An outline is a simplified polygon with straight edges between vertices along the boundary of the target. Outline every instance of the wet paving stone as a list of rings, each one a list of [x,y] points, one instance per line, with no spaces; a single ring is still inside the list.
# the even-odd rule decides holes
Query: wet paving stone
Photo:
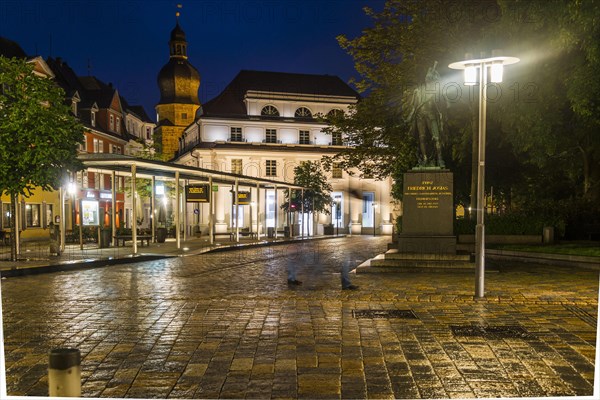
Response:
[[[367,274],[350,276],[360,290],[341,291],[339,275],[342,263],[359,263],[385,250],[388,238],[355,237],[181,258],[1,280],[8,394],[47,396],[47,353],[56,346],[78,347],[82,354],[82,388],[85,397],[126,398],[314,398],[439,398],[589,396],[593,394],[599,271],[505,264],[487,277],[488,293],[485,301],[472,301],[473,277],[468,274],[437,273]],[[305,284],[290,289],[286,282],[288,260],[296,262],[298,278]],[[453,326],[468,326],[474,334],[457,336]],[[394,318],[409,309],[417,318]],[[355,310],[369,311],[371,317],[356,317]],[[493,327],[509,327],[504,333]]]

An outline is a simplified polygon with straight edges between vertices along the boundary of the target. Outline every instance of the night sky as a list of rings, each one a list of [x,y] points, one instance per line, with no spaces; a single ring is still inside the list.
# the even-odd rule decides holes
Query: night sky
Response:
[[[216,96],[241,69],[337,75],[346,81],[357,74],[353,67],[353,60],[337,45],[336,36],[342,34],[352,38],[360,35],[363,29],[372,26],[371,19],[364,14],[363,7],[366,5],[376,10],[382,10],[384,0],[324,0],[283,1],[265,0],[250,1],[238,0],[210,1],[10,1],[2,0],[0,4],[0,35],[19,43],[28,55],[61,57],[80,75],[94,75],[105,82],[113,83],[130,104],[142,104],[151,118],[155,118],[154,105],[160,100],[156,80],[157,74],[169,58],[168,39],[176,21],[175,12],[180,11],[180,24],[187,36],[189,60],[201,74],[200,99],[203,103]]]

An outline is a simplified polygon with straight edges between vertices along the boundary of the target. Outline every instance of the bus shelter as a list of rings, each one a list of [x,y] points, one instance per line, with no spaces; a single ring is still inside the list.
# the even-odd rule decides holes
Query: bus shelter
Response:
[[[239,205],[256,205],[256,226],[259,227],[259,211],[263,206],[260,193],[269,190],[274,191],[276,197],[280,190],[300,190],[303,196],[305,188],[286,182],[219,171],[203,168],[116,154],[99,154],[83,154],[78,157],[84,165],[84,173],[95,173],[101,176],[110,176],[111,189],[100,194],[101,200],[109,203],[111,212],[101,217],[96,198],[88,200],[84,190],[69,191],[68,182],[60,189],[61,215],[61,242],[64,250],[66,226],[66,216],[65,204],[68,197],[79,206],[79,215],[77,220],[80,227],[97,224],[101,218],[111,219],[109,224],[112,228],[112,241],[115,246],[117,218],[117,178],[122,177],[129,178],[128,190],[130,198],[133,227],[131,231],[134,255],[138,253],[137,246],[137,222],[139,210],[137,205],[136,186],[137,178],[151,180],[150,200],[152,217],[156,215],[157,206],[157,182],[173,182],[175,190],[174,213],[175,237],[177,248],[181,249],[181,241],[186,239],[187,225],[185,209],[188,203],[201,203],[208,204],[208,230],[211,245],[215,240],[215,198],[213,189],[219,185],[227,185],[231,187],[233,205],[237,211]],[[237,222],[231,228],[231,236],[240,241],[240,227]],[[156,218],[153,217],[151,223],[152,242],[156,240]],[[266,229],[257,229],[256,235],[258,239],[267,234]],[[277,211],[275,217],[275,228],[272,234],[277,238]],[[256,201],[249,202],[253,190],[256,194]],[[288,214],[288,230],[291,221]],[[253,213],[251,207],[250,212],[251,221]],[[71,177],[71,185],[76,180]],[[261,221],[266,228],[266,221]],[[267,215],[265,211],[263,220]]]

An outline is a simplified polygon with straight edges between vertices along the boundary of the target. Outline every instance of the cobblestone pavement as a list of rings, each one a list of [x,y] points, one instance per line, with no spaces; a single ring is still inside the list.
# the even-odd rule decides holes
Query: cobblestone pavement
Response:
[[[47,353],[54,347],[78,347],[82,354],[82,390],[85,397],[181,398],[446,398],[593,395],[599,280],[598,271],[510,264],[492,265],[486,279],[487,297],[481,301],[472,300],[475,281],[472,272],[351,274],[352,281],[360,290],[341,290],[340,271],[344,265],[353,267],[384,250],[389,238],[353,237],[209,254],[88,270],[2,279],[7,386],[9,395],[47,395]],[[287,287],[287,267],[295,267],[302,285]]]

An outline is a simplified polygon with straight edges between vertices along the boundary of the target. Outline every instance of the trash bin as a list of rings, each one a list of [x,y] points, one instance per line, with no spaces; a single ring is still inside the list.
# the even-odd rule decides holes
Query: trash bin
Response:
[[[268,238],[274,238],[275,236],[275,228],[273,227],[268,227],[267,230],[267,234]]]
[[[101,230],[100,235],[100,248],[105,248],[110,247],[112,230],[109,228],[105,228]]]
[[[60,242],[60,230],[59,226],[55,225],[52,222],[49,226],[50,243],[49,244],[49,252],[52,254],[60,255],[61,251]]]
[[[156,233],[156,241],[159,243],[164,243],[166,239],[167,235],[167,228],[157,228]]]
[[[543,228],[543,243],[547,244],[551,244],[554,243],[554,227],[548,226],[547,226]]]
[[[288,238],[291,237],[290,234],[290,227],[288,226],[284,226],[284,237]]]

